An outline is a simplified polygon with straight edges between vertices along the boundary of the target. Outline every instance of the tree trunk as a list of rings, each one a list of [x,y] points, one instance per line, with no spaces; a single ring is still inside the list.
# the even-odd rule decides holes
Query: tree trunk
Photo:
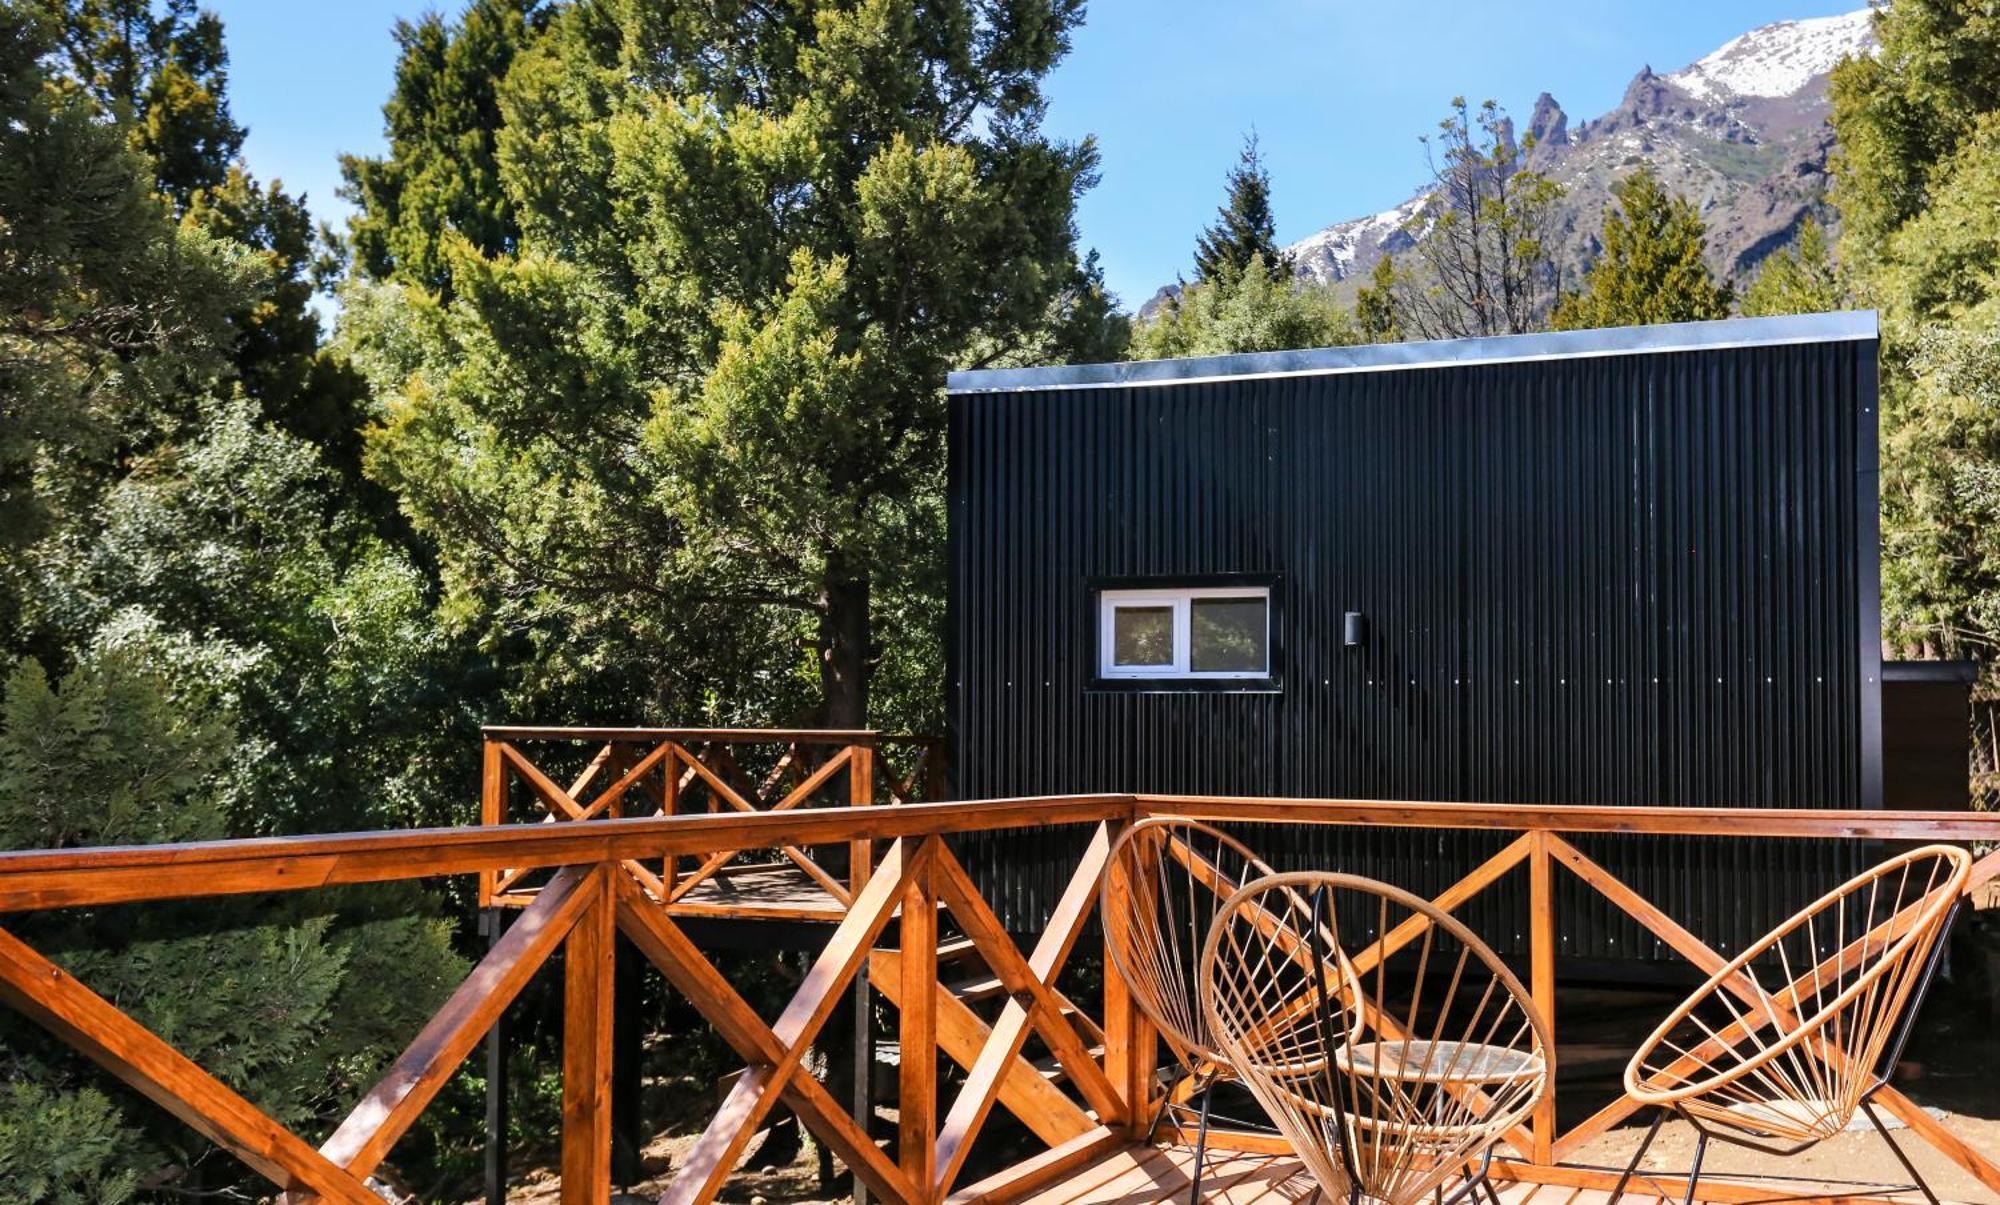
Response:
[[[820,662],[823,697],[821,723],[829,729],[861,729],[867,727],[867,685],[871,638],[870,609],[870,583],[865,571],[851,568],[842,557],[829,558],[821,589],[821,617]]]

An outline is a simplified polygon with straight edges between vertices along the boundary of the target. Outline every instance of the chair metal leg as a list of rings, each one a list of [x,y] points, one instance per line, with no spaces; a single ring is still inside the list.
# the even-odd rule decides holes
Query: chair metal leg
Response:
[[[1202,1092],[1202,1097],[1190,1195],[1189,1199],[1190,1205],[1199,1205],[1203,1176],[1206,1142],[1208,1134],[1211,1104],[1215,1085],[1212,1081]]]
[[[1709,1137],[1705,1131],[1698,1135],[1692,1166],[1689,1173],[1684,1205],[1694,1205],[1698,1179],[1704,1159]]]
[[[1609,1205],[1614,1205],[1622,1199],[1624,1191],[1659,1132],[1667,1116],[1665,1109],[1656,1109],[1653,1122],[1608,1199]]]
[[[1940,1205],[1939,1199],[1900,1146],[1893,1138],[1888,1129],[1880,1118],[1870,1100],[1863,1100],[1862,1107],[1870,1121],[1906,1171],[1912,1178],[1917,1188],[1931,1205]]]

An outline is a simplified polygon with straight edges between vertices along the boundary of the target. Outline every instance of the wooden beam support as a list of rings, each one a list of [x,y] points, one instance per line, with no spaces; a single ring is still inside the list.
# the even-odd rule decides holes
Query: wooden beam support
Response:
[[[746,1063],[776,1065],[786,1053],[772,1032],[684,933],[635,887],[628,883],[619,886],[618,926],[631,942],[706,1019]],[[897,1205],[912,1205],[918,1198],[893,1162],[817,1081],[808,1076],[795,1076],[783,1089],[783,1102],[871,1189]]]
[[[1053,1147],[1094,1129],[1099,1124],[1024,1057],[1018,1057],[1009,1064],[1001,1081],[998,1103],[1016,1116],[1028,1130]],[[934,983],[931,989],[936,999],[938,1048],[963,1070],[971,1071],[991,1033],[991,1028],[946,986]],[[901,967],[899,951],[877,949],[870,955],[870,983],[893,1005],[900,1007]]]
[[[1120,1106],[1117,1091],[1070,1022],[1061,999],[1044,976],[1036,974],[990,906],[979,893],[965,868],[940,840],[936,847],[937,877],[942,898],[950,906],[952,914],[1010,996],[1030,1004],[1030,1022],[1069,1073],[1086,1102],[1103,1117],[1115,1114]]]
[[[1530,859],[1530,926],[1531,996],[1534,1005],[1546,1021],[1552,1045],[1556,1026],[1556,909],[1553,890],[1552,834],[1539,831],[1531,834]],[[1556,1091],[1551,1083],[1534,1109],[1532,1130],[1533,1161],[1539,1164],[1553,1163],[1553,1148],[1556,1136]]]
[[[932,1185],[939,1196],[950,1189],[969,1154],[972,1141],[998,1097],[999,1084],[1009,1063],[1021,1052],[1031,1026],[1031,1005],[1019,998],[1009,998],[993,1028],[992,1034],[955,1100],[939,1132]],[[1029,960],[1030,976],[1045,983],[1059,972],[1088,919],[1096,901],[1098,882],[1108,860],[1110,837],[1107,825],[1098,825],[1075,872],[1053,912]]]
[[[322,1154],[358,1177],[372,1173],[564,938],[596,897],[588,869],[565,868],[545,887],[412,1042],[320,1148]]]
[[[1109,950],[1117,943],[1129,942],[1130,894],[1135,888],[1122,861],[1107,865],[1105,888],[1107,896],[1103,918],[1103,1020],[1107,1076],[1117,1093],[1119,1109],[1103,1119],[1131,1140],[1142,1140],[1151,1126],[1159,1033],[1143,1013],[1123,977],[1117,973]]]
[[[741,1076],[690,1152],[660,1205],[706,1205],[711,1202],[788,1082],[796,1075],[809,1047],[900,902],[918,861],[900,839],[888,848],[881,863],[838,926],[771,1032],[783,1053],[775,1064],[754,1065]]]
[[[612,1129],[610,1108],[615,954],[615,907],[612,894],[612,867],[599,867],[591,872],[581,892],[589,899],[565,942],[564,970],[563,1077],[561,1172],[561,1205],[609,1205]]]
[[[943,844],[938,838],[929,838],[920,849],[919,866],[904,893],[901,908],[899,974],[899,1161],[903,1172],[913,1185],[932,1184],[934,1144],[937,1127],[937,1009],[936,1005],[938,922],[937,898],[934,878]]]

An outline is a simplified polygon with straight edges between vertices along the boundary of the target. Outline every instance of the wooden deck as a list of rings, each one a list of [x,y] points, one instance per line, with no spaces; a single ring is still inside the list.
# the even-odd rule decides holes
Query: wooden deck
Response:
[[[679,899],[663,908],[669,915],[744,920],[802,921],[838,924],[848,907],[802,870],[789,862],[764,866],[726,868],[700,883]]]
[[[1063,1180],[1017,1200],[1016,1205],[1186,1205],[1193,1151],[1186,1146],[1135,1146],[1118,1150],[1078,1169]],[[1203,1202],[1214,1205],[1319,1205],[1318,1187],[1293,1156],[1210,1151],[1202,1194]],[[1916,1192],[1883,1196],[1875,1186],[1791,1181],[1761,1183],[1761,1198],[1775,1205],[1800,1205],[1847,1200],[1923,1202]],[[1503,1179],[1496,1175],[1493,1183],[1504,1205],[1613,1205],[1607,1189]],[[1655,1175],[1654,1180],[1637,1176],[1618,1205],[1680,1205],[1685,1189],[1682,1179]],[[1718,1194],[1732,1200],[1744,1199],[1741,1180],[1730,1181],[1737,1192]]]

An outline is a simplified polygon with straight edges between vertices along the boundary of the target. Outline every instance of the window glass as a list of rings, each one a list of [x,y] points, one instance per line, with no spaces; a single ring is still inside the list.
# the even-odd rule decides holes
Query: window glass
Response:
[[[1171,666],[1173,662],[1173,607],[1169,605],[1117,606],[1114,611],[1113,665],[1121,666]]]
[[[1194,673],[1262,673],[1267,665],[1267,599],[1262,597],[1224,597],[1206,598],[1197,596],[1191,599],[1191,668]]]

